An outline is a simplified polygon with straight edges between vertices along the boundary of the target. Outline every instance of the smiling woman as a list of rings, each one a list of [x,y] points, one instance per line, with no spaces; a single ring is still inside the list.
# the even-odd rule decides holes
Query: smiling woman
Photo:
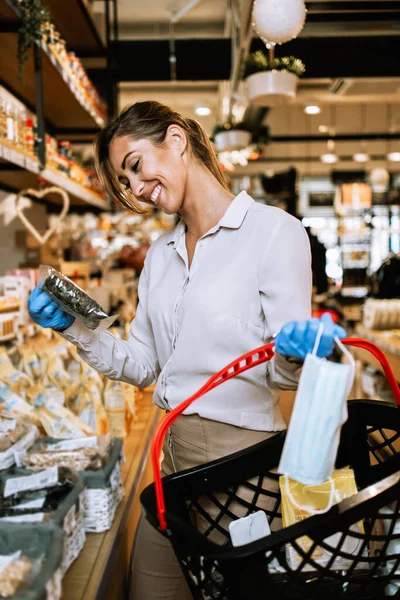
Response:
[[[232,453],[264,440],[286,428],[278,406],[279,389],[296,389],[298,365],[286,359],[287,355],[303,358],[313,347],[320,323],[311,319],[311,273],[309,240],[301,222],[280,209],[256,203],[244,190],[234,197],[227,188],[213,148],[203,128],[197,123],[156,102],[141,102],[128,108],[99,134],[96,145],[97,167],[111,197],[130,210],[141,211],[139,201],[156,206],[167,214],[179,214],[181,219],[175,228],[153,242],[146,255],[138,286],[139,304],[126,341],[107,331],[90,330],[78,319],[71,325],[67,323],[62,335],[77,346],[79,356],[106,376],[142,388],[155,384],[154,403],[169,412],[200,388],[217,371],[251,349],[261,347],[275,332],[277,352],[266,368],[261,365],[233,380],[228,394],[219,387],[197,401],[174,424],[163,448],[164,458],[161,468],[163,475],[187,469]],[[131,600],[187,600],[192,597],[179,564],[168,541],[143,518],[138,526],[132,561],[133,568],[130,595]],[[30,305],[30,316],[38,323],[52,328],[64,318],[61,308],[49,306],[50,299],[39,290]],[[325,356],[332,350],[334,337],[344,335],[330,322],[325,322],[322,347]],[[277,492],[277,483],[271,482],[271,491]]]
[[[120,115],[98,134],[95,144],[95,150],[97,170],[110,197],[127,208],[140,213],[145,212],[138,201],[159,205],[165,194],[163,182],[153,178],[149,180],[150,168],[161,167],[164,174],[169,170],[169,178],[179,164],[179,157],[186,151],[186,157],[196,160],[207,168],[224,189],[228,189],[220,166],[206,131],[196,120],[184,117],[166,106],[154,101],[146,101],[137,103],[125,109]],[[154,165],[155,159],[160,161],[160,165]]]

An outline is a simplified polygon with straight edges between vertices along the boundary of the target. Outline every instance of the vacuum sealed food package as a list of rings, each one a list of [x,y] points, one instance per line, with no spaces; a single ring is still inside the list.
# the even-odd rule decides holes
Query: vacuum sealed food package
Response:
[[[353,471],[350,467],[332,472],[332,480],[322,484],[312,485],[306,485],[292,479],[281,476],[279,480],[281,495],[282,521],[283,527],[287,527],[314,515],[325,511],[331,504],[330,498],[333,490],[333,500],[335,504],[358,493]],[[362,521],[351,525],[350,529],[355,535],[348,535],[343,539],[343,533],[339,532],[325,539],[321,545],[315,545],[314,541],[305,535],[295,541],[305,554],[314,546],[311,557],[313,562],[325,567],[329,564],[329,568],[338,570],[350,568],[353,562],[351,556],[357,555],[361,552],[363,556],[367,556],[367,550],[363,545],[362,536],[364,532],[364,526]],[[299,554],[291,544],[286,545],[286,557],[291,569],[296,569],[303,561],[303,556]],[[303,567],[304,571],[315,570],[311,562]],[[337,548],[342,552],[333,560],[331,559]],[[361,562],[354,568],[365,568],[365,562]]]
[[[99,329],[107,329],[116,319],[118,315],[109,316],[101,306],[83,290],[67,277],[49,266],[45,265],[41,265],[39,269],[39,280],[41,283],[41,289],[50,295],[64,311],[81,321],[91,330]]]

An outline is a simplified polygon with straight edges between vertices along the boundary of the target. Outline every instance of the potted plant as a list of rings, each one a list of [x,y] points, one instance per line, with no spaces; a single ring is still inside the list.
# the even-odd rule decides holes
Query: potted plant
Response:
[[[298,79],[305,71],[305,65],[301,60],[292,56],[287,56],[279,58],[275,57],[273,48],[270,48],[268,57],[263,51],[259,50],[249,55],[244,66],[244,76],[247,86],[249,99],[254,105],[273,107],[293,99],[296,95]]]
[[[212,139],[218,152],[239,150],[247,147],[250,143],[252,135],[251,133],[243,123],[233,124],[229,122],[222,125],[217,125],[213,131]]]

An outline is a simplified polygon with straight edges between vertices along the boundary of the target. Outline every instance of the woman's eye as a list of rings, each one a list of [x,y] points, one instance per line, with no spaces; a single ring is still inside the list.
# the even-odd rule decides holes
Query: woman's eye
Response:
[[[130,184],[129,181],[125,181],[127,182],[121,182],[121,185],[127,190],[131,189],[130,188]]]
[[[139,158],[135,163],[132,163],[131,167],[131,171],[135,173],[139,170],[138,169],[140,160]]]

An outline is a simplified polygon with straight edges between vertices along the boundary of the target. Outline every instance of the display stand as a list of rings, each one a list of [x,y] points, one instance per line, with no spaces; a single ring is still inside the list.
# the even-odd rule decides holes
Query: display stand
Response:
[[[130,557],[135,531],[140,515],[139,493],[152,481],[151,461],[148,461],[150,446],[154,431],[162,413],[159,408],[152,404],[152,392],[145,392],[139,404],[137,421],[132,425],[129,435],[124,442],[125,463],[122,470],[122,475],[125,491],[124,497],[117,511],[112,528],[107,532],[100,534],[87,534],[87,540],[81,553],[64,577],[62,600],[115,600],[125,598],[128,587]]]

